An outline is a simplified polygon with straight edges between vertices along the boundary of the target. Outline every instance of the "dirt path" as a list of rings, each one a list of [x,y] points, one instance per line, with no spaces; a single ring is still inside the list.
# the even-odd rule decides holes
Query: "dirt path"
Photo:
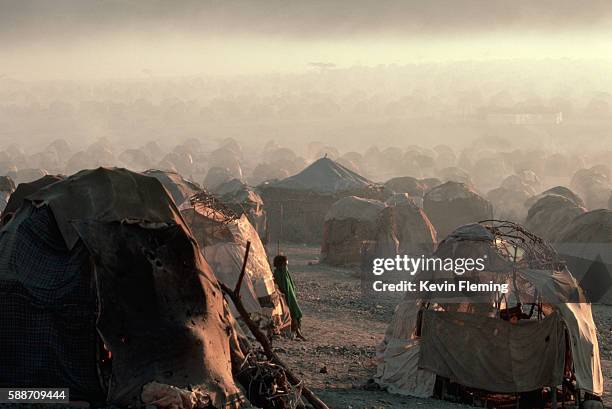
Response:
[[[302,325],[307,341],[277,340],[275,345],[280,355],[326,402],[333,409],[391,408],[406,409],[430,409],[462,408],[466,406],[430,399],[419,399],[394,395],[381,391],[364,390],[363,386],[375,373],[375,348],[383,339],[387,324],[396,305],[396,301],[365,300],[361,297],[359,276],[351,271],[316,264],[317,249],[305,247],[292,247],[283,249],[290,259],[290,266],[298,291],[298,296],[305,316]]]
[[[386,328],[397,302],[392,300],[385,301],[362,299],[359,274],[351,271],[317,264],[318,249],[301,246],[291,246],[283,249],[290,259],[290,268],[297,287],[299,300],[305,316],[302,325],[307,341],[277,340],[275,345],[281,357],[334,409],[378,409],[387,408],[410,409],[444,409],[469,407],[432,399],[420,399],[400,396],[381,391],[364,390],[363,385],[376,373],[375,348],[383,339]],[[600,333],[600,342],[602,353],[602,365],[608,393],[604,396],[605,407],[612,407],[612,322],[612,306],[594,306],[593,311]]]

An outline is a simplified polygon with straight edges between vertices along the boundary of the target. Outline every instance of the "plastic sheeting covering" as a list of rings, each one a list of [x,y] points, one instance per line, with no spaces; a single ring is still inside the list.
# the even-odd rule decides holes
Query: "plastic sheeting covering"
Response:
[[[406,302],[398,306],[386,333],[384,341],[377,348],[377,372],[374,378],[379,385],[392,393],[423,398],[434,396],[435,374],[427,370],[419,369],[418,365],[421,348],[419,339],[414,335],[419,307],[418,302],[410,303]]]
[[[230,288],[235,288],[242,267],[247,241],[251,241],[251,247],[246,267],[246,276],[249,280],[244,280],[241,290],[242,300],[248,312],[256,315],[256,318],[264,319],[271,316],[277,320],[285,314],[279,297],[273,297],[277,292],[265,249],[257,233],[244,214],[239,220],[229,223],[225,226],[231,234],[232,241],[220,242],[204,247],[204,256],[211,266],[217,278]],[[271,311],[266,311],[261,307],[259,299],[278,298],[280,302],[274,303]]]

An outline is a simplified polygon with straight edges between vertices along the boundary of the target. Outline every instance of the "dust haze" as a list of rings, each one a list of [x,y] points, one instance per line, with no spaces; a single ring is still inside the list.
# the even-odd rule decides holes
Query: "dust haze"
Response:
[[[262,146],[268,143],[291,148],[304,164],[312,160],[312,146],[317,143],[339,157],[354,150],[362,154],[369,148],[407,150],[414,144],[426,150],[445,143],[458,154],[483,140],[501,140],[505,150],[542,150],[550,154],[598,153],[608,144],[612,85],[610,51],[612,4],[605,1],[411,1],[259,2],[237,1],[6,1],[0,1],[0,148],[17,147],[26,156],[38,155],[56,138],[69,142],[73,155],[102,140],[117,159],[125,150],[139,148],[153,140],[165,153],[187,140],[197,139],[208,154],[229,137],[239,142],[247,154],[242,165],[246,174],[265,159]],[[374,179],[386,179],[402,171],[360,169]],[[517,123],[509,113],[532,115],[525,123]],[[542,117],[542,112],[562,113],[561,122]],[[151,157],[152,167],[163,160]],[[39,163],[29,163],[27,167],[41,167]]]

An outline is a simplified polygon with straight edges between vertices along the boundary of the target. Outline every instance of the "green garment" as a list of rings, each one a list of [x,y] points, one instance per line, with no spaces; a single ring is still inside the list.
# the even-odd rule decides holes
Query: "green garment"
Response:
[[[286,266],[282,268],[274,268],[274,279],[279,289],[285,297],[288,307],[290,311],[291,319],[298,322],[301,320],[302,312],[298,304],[296,290],[288,269]]]

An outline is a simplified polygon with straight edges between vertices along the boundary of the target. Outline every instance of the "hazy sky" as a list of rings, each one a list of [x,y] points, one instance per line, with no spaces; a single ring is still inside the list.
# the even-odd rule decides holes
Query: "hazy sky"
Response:
[[[65,78],[136,77],[148,75],[241,74],[308,70],[309,61],[330,62],[342,67],[358,64],[370,65],[427,61],[502,58],[556,58],[597,59],[612,56],[612,0],[411,0],[394,1],[336,0],[242,0],[238,1],[152,0],[127,1],[107,0],[0,0],[0,75],[21,78]]]

